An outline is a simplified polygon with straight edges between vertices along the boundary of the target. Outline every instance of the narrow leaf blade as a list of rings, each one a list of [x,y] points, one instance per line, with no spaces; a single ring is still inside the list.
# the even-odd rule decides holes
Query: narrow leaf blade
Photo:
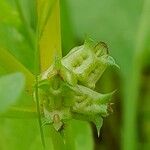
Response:
[[[42,0],[38,0],[37,3],[38,18],[39,30],[39,38],[40,62],[41,70],[42,72],[46,70],[52,63],[55,57],[56,56],[61,55],[61,39],[60,26],[59,1],[60,0],[56,0],[50,1],[46,0],[40,1]],[[45,16],[46,14],[46,18]],[[43,18],[44,16],[44,20]]]

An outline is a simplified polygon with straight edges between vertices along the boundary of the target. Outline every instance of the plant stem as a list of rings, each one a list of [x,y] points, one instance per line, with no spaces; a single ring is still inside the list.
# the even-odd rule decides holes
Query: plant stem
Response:
[[[42,126],[42,122],[41,118],[42,114],[41,114],[39,98],[38,85],[39,81],[38,80],[38,76],[40,72],[40,63],[39,59],[40,61],[39,46],[39,28],[38,30],[39,24],[37,24],[36,34],[35,51],[35,57],[36,55],[35,60],[34,66],[35,70],[35,78],[36,82],[35,87],[35,94],[36,106],[38,115],[38,119],[40,130],[41,138],[43,146],[44,150],[45,149],[45,145],[44,134]]]
[[[40,110],[40,106],[38,94],[38,78],[36,75],[36,79],[35,92],[35,96],[37,111],[38,115],[38,119],[40,130],[41,138],[43,146],[44,150],[45,149],[45,145],[44,134],[42,127],[42,123],[41,116],[42,115]]]
[[[35,58],[34,66],[35,72],[35,82],[36,80],[35,89],[35,95],[36,107],[38,115],[38,120],[40,132],[42,144],[43,145],[43,149],[45,149],[46,145],[45,146],[44,132],[42,127],[42,123],[41,116],[42,116],[40,106],[39,93],[38,86],[39,88],[38,83],[39,83],[38,79],[38,75],[40,74],[40,55],[39,40],[39,24],[38,17],[37,18],[37,24],[35,38],[35,46],[34,44]],[[38,12],[36,13],[37,15],[38,16]],[[37,6],[37,3],[36,4]]]

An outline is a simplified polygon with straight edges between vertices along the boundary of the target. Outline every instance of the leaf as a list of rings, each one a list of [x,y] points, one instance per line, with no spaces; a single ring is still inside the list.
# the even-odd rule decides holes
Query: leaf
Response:
[[[4,23],[0,23],[0,47],[2,47],[7,50],[17,59],[27,68],[32,72],[33,72],[34,68],[33,64],[34,56],[34,52],[30,45],[28,41],[28,38],[25,37],[25,35],[23,35],[19,29],[14,27],[9,24]],[[9,44],[8,42],[9,40]]]
[[[7,50],[24,65],[32,72],[34,71],[34,63],[33,65],[34,59],[34,51],[30,44],[31,41],[27,35],[24,23],[22,21],[19,16],[19,14],[15,6],[11,4],[10,4],[6,1],[2,0],[3,5],[0,5],[1,14],[5,14],[5,9],[1,8],[4,4],[5,5],[6,8],[8,8],[7,12],[7,16],[10,16],[8,17],[2,17],[2,19],[0,19],[0,47],[2,47]],[[10,18],[12,18],[13,22],[12,22]],[[9,41],[9,45],[8,43]]]
[[[37,3],[38,16],[39,32],[39,46],[40,60],[41,72],[45,71],[52,64],[55,57],[56,56],[61,56],[61,38],[60,27],[59,4],[59,0],[52,0],[54,1],[46,0],[38,0]]]
[[[73,135],[75,139],[75,146],[76,150],[93,150],[94,148],[93,136],[91,127],[90,127],[89,123],[83,121],[79,121],[73,120],[71,126],[72,124],[73,131]]]
[[[7,112],[0,114],[0,118],[10,118],[14,119],[12,118],[23,119],[32,119],[37,118],[37,113],[35,109],[36,108],[32,108],[32,109],[27,107],[26,109],[26,107],[20,108],[12,106],[12,107],[9,108]]]
[[[36,30],[36,1],[34,0],[24,0],[26,1],[22,0],[15,0],[15,4],[18,9],[19,15],[20,13],[20,18],[24,24],[25,28],[31,28],[29,29],[32,33],[33,32]]]
[[[40,141],[40,139],[41,141],[40,136],[37,136],[34,140],[29,149],[30,150],[41,150],[42,146],[40,143],[42,143]],[[48,149],[52,150],[55,150],[53,147],[52,139],[49,137],[45,137],[46,145],[45,150],[50,150]]]
[[[17,72],[22,72],[24,75],[26,79],[26,90],[30,92],[33,90],[34,78],[33,74],[26,68],[12,55],[6,50],[2,48],[0,48],[0,53],[3,55],[0,55],[0,66],[4,69],[6,73]]]
[[[1,4],[0,7],[0,18],[1,22],[4,22],[13,26],[17,27],[18,23],[20,23],[20,21],[18,17],[18,14],[14,9],[12,14],[12,3],[10,6],[6,0],[1,0],[0,3]]]
[[[62,47],[63,51],[62,52],[64,57],[70,49],[76,45],[75,42],[75,35],[74,37],[75,33],[74,35],[75,30],[74,32],[73,27],[71,20],[72,18],[70,17],[70,13],[71,11],[68,6],[68,4],[66,0],[60,0],[60,7],[61,7],[60,9],[61,13],[60,11],[61,19],[61,37],[63,37],[62,40]],[[67,28],[66,26],[67,24]]]
[[[24,88],[25,82],[25,80],[23,74],[19,73],[13,73],[15,74],[5,75],[7,76],[2,76],[0,79],[0,104],[1,102],[0,109],[0,113],[2,113],[8,109],[9,107],[15,103],[21,94]]]
[[[0,139],[0,143],[2,142],[4,141],[4,147],[3,145],[2,150],[20,150],[25,150],[30,149],[30,145],[31,146],[38,135],[39,133],[38,134],[39,129],[38,128],[37,119],[16,119],[12,118],[14,119],[1,119],[0,122],[1,122],[0,127],[1,134]],[[41,142],[39,141],[36,143],[38,147],[38,150],[42,150]],[[1,148],[1,144],[0,144],[0,148]]]

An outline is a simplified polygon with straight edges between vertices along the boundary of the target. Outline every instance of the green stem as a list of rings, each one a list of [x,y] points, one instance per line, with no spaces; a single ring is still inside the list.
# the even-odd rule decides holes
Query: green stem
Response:
[[[38,30],[38,26],[37,28],[36,35],[37,39],[35,45],[36,46],[35,55],[36,56],[35,59],[35,78],[36,82],[35,87],[35,94],[36,106],[38,115],[38,119],[40,130],[41,138],[43,146],[44,150],[45,149],[45,145],[44,134],[42,126],[42,122],[41,117],[42,116],[40,108],[39,95],[38,97],[39,93],[38,95],[39,91],[38,93],[38,82],[39,84],[38,77],[40,68],[39,59],[39,46],[38,42],[39,40],[38,36],[39,38]]]
[[[36,34],[34,35],[36,35],[34,47],[35,51],[35,60],[34,64],[35,72],[35,82],[36,80],[35,89],[35,94],[36,106],[38,115],[38,119],[40,131],[42,144],[44,149],[45,149],[45,148],[46,144],[45,146],[44,132],[42,127],[42,123],[41,116],[42,116],[40,108],[39,96],[38,92],[39,93],[38,89],[39,85],[38,87],[39,80],[38,82],[38,76],[40,72],[40,59],[39,44],[39,25],[37,20]]]
[[[36,106],[38,115],[38,119],[40,130],[41,138],[43,146],[44,150],[45,149],[45,145],[44,134],[42,127],[42,123],[41,116],[40,106],[38,94],[38,78],[36,75],[36,81],[35,90],[35,94]]]

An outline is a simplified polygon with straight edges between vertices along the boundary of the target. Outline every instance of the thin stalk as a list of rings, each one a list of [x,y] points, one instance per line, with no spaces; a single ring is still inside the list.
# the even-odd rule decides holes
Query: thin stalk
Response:
[[[138,143],[137,130],[137,112],[139,91],[140,81],[140,73],[142,69],[142,58],[144,50],[145,42],[147,37],[149,26],[150,21],[149,16],[150,1],[149,0],[145,0],[144,2],[142,16],[141,14],[141,18],[138,30],[137,38],[135,48],[135,54],[133,59],[131,71],[128,76],[129,77],[125,84],[125,91],[124,108],[124,130],[122,148],[124,150],[134,150],[138,149],[137,147]]]
[[[45,143],[44,134],[42,126],[41,114],[42,115],[40,110],[40,106],[38,94],[38,78],[36,75],[36,81],[35,90],[35,94],[36,106],[38,115],[38,119],[40,130],[42,144],[44,149],[45,149]]]
[[[38,78],[40,71],[40,54],[39,50],[40,52],[39,47],[39,31],[38,16],[37,19],[37,24],[35,38],[34,51],[35,49],[35,60],[34,64],[35,72],[35,83],[36,81],[35,88],[35,93],[36,107],[38,115],[38,119],[40,132],[42,144],[43,145],[43,149],[45,149],[46,145],[45,146],[44,132],[42,127],[42,123],[41,116],[42,116],[40,106],[39,94],[37,93],[39,93],[38,86],[39,88],[38,82],[39,84]],[[39,12],[35,13],[38,14],[38,13]],[[36,4],[37,6],[37,3]]]
[[[42,126],[42,122],[41,117],[42,116],[40,108],[39,95],[38,97],[39,93],[38,95],[39,91],[38,93],[38,86],[39,88],[38,83],[39,83],[38,78],[40,68],[39,59],[39,47],[38,40],[39,42],[38,33],[38,29],[37,27],[37,32],[36,36],[37,38],[35,46],[36,46],[35,57],[36,55],[35,60],[35,82],[36,80],[35,89],[35,94],[36,106],[38,115],[38,119],[40,130],[42,144],[44,149],[45,149],[45,143],[44,134]]]

